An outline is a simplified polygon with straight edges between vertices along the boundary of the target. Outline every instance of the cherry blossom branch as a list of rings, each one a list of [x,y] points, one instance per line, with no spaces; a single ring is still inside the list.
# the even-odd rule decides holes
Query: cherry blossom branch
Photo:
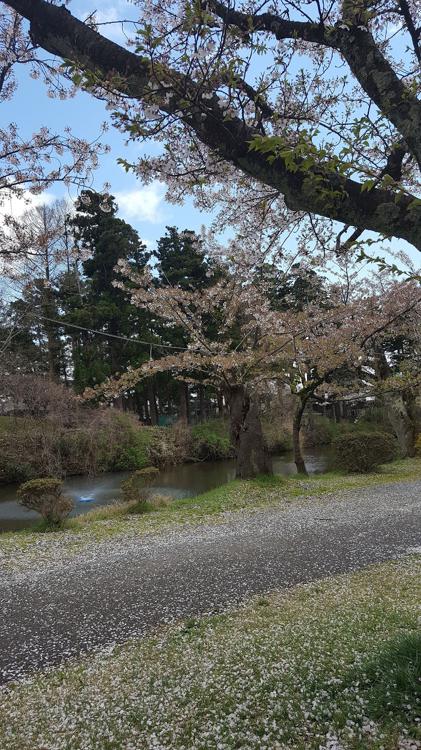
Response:
[[[182,121],[211,150],[253,178],[275,189],[284,196],[287,207],[294,211],[307,211],[357,227],[363,227],[386,236],[396,236],[406,240],[421,250],[421,208],[415,196],[380,187],[368,192],[362,184],[330,168],[329,161],[302,168],[291,171],[281,152],[270,162],[264,153],[249,148],[260,130],[247,125],[238,117],[227,118],[215,95],[203,100],[201,88],[190,78],[160,63],[156,65],[107,39],[75,18],[64,8],[39,0],[8,0],[7,4],[30,20],[33,42],[90,73],[98,82],[125,96],[150,103]],[[326,27],[319,24],[286,21],[266,13],[256,19],[246,14],[228,18],[245,31],[249,21],[280,39],[296,37],[338,49],[345,58],[359,83],[402,135],[410,151],[421,165],[421,105],[411,92],[399,79],[367,31],[356,28]],[[213,3],[214,12],[226,13],[226,7]]]
[[[349,25],[345,21],[330,27],[317,23],[287,20],[273,13],[251,14],[236,11],[218,0],[207,0],[210,9],[228,25],[234,25],[246,33],[259,32],[269,33],[279,40],[297,39],[335,49],[341,53],[359,84],[377,106],[390,120],[401,134],[421,169],[421,103],[401,81],[386,58],[381,51],[367,28],[360,24]],[[418,133],[411,132],[417,122]]]

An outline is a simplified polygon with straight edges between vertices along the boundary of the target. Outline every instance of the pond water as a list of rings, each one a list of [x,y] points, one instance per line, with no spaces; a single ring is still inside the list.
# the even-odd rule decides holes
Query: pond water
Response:
[[[234,479],[235,475],[235,464],[233,460],[222,460],[178,465],[162,471],[152,486],[155,493],[176,498],[192,497]],[[64,492],[75,500],[75,508],[71,515],[77,515],[88,512],[91,508],[107,505],[119,499],[121,494],[120,485],[129,474],[125,472],[105,473],[95,477],[83,476],[68,477],[64,483]],[[17,485],[0,486],[0,532],[27,527],[39,521],[40,516],[19,506],[16,500]],[[325,471],[327,464],[327,451],[312,449],[305,453],[306,463],[309,473]],[[282,475],[290,475],[296,473],[296,469],[291,452],[273,457],[274,473]]]

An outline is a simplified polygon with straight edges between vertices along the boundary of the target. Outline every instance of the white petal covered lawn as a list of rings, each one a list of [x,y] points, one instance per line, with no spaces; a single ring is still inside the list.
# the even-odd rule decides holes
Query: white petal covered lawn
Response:
[[[162,629],[153,635],[5,688],[1,694],[0,747],[9,750],[226,750],[364,750],[410,750],[421,747],[421,706],[415,694],[415,665],[411,651],[415,642],[419,615],[421,557],[410,556],[357,573],[302,586],[255,600],[238,610],[186,622],[178,626]],[[394,660],[403,642],[409,658],[409,678],[400,661],[398,672]]]

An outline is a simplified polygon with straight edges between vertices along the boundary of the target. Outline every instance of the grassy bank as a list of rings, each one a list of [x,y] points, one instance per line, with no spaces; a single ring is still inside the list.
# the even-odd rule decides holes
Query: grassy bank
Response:
[[[161,532],[176,526],[188,524],[219,523],[227,520],[227,513],[252,511],[264,507],[277,507],[281,513],[294,505],[319,503],[326,504],[348,490],[417,479],[421,479],[421,458],[396,461],[383,466],[379,472],[367,475],[349,475],[338,473],[329,473],[307,477],[263,477],[247,481],[235,481],[193,498],[177,499],[168,504],[156,507],[146,506],[144,513],[132,513],[129,505],[120,503],[96,509],[84,515],[67,520],[63,529],[55,532],[43,533],[32,528],[25,530],[0,534],[0,557],[4,570],[24,568],[34,562],[40,565],[59,552],[68,556],[75,555],[87,545],[109,541],[124,536],[141,536]]]
[[[49,476],[62,477],[77,475],[94,475],[110,471],[132,471],[152,465],[160,468],[192,461],[219,459],[231,457],[233,453],[229,438],[227,421],[215,419],[192,427],[179,424],[168,427],[142,427],[133,415],[111,410],[86,410],[75,413],[66,423],[61,418],[0,417],[0,484],[19,483],[29,479]]]
[[[0,746],[13,750],[85,750],[182,750],[368,750],[413,750],[421,739],[419,694],[420,640],[417,624],[421,563],[415,556],[372,567],[356,574],[340,576],[255,599],[237,611],[188,621],[159,631],[139,641],[134,641],[10,687],[3,692],[0,725]]]
[[[233,451],[230,441],[228,421],[221,418],[210,419],[198,425],[188,426],[179,423],[169,427],[142,427],[133,415],[110,409],[103,410],[83,408],[79,405],[64,420],[63,415],[52,415],[47,418],[23,417],[0,417],[0,484],[17,483],[46,476],[63,477],[75,475],[93,475],[109,471],[133,471],[151,465],[161,468],[193,461],[214,460],[232,457]],[[379,429],[378,423],[361,421],[356,424],[344,421],[338,424],[324,417],[312,414],[303,430],[304,443],[308,446],[328,445],[339,435],[364,429]],[[263,419],[263,427],[269,449],[274,454],[283,453],[292,449],[291,427],[282,423],[276,416],[271,420]]]
[[[235,480],[195,497],[174,500],[167,505],[155,507],[146,504],[145,513],[131,515],[129,506],[122,504],[100,508],[70,520],[66,524],[68,529],[83,530],[103,521],[123,519],[125,523],[138,523],[140,529],[151,524],[181,523],[185,520],[202,521],[224,513],[269,506],[286,506],[301,499],[324,498],[347,490],[421,478],[421,458],[400,460],[384,465],[378,472],[366,475],[362,474],[346,474],[339,472],[328,472],[303,478],[297,475],[285,476],[262,476],[252,480]]]
[[[49,417],[44,419],[31,417],[0,417],[0,484],[19,483],[30,479],[51,476],[93,475],[111,471],[132,471],[152,465],[159,468],[191,462],[232,458],[233,450],[230,440],[228,420],[220,418],[211,419],[196,425],[185,425],[180,423],[164,427],[143,427],[133,415],[115,410],[96,410],[82,409],[65,422],[61,418]],[[269,422],[265,427],[268,443],[272,452],[280,453],[291,449],[291,434],[275,424]]]

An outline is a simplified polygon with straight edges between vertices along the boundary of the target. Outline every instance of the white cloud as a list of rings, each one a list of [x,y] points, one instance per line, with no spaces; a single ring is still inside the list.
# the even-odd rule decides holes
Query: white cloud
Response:
[[[124,32],[121,22],[121,15],[116,8],[109,8],[95,11],[95,18],[99,26],[100,33],[112,40],[120,44],[124,44],[127,40],[126,34]]]
[[[46,205],[50,205],[56,200],[56,196],[48,192],[44,192],[40,194],[33,194],[26,190],[20,197],[13,195],[6,197],[1,196],[0,209],[0,217],[7,215],[16,218],[20,217],[27,211],[37,206]]]
[[[127,41],[127,37],[134,36],[134,28],[133,23],[122,24],[122,21],[136,22],[140,14],[132,3],[124,0],[114,0],[110,3],[102,2],[101,8],[96,7],[88,8],[92,3],[80,2],[75,6],[79,5],[82,18],[86,18],[93,14],[96,21],[99,25],[99,29],[100,33],[119,44],[124,46]]]
[[[165,186],[156,181],[143,188],[128,191],[116,192],[115,197],[120,210],[121,215],[128,220],[146,221],[152,223],[160,223],[163,219],[163,209],[162,204],[165,192]]]

